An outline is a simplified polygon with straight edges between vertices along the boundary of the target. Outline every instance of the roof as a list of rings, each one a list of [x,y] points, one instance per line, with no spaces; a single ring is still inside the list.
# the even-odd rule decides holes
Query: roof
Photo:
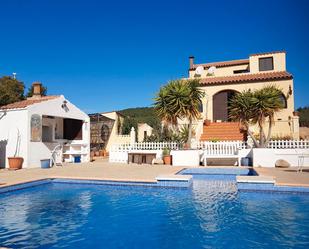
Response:
[[[293,76],[289,73],[285,71],[280,71],[278,72],[261,73],[253,74],[246,74],[230,76],[215,77],[211,77],[203,78],[200,81],[201,85],[206,85],[225,84],[232,84],[246,82],[266,81],[271,80],[278,80],[293,79]]]
[[[22,109],[34,104],[40,103],[46,101],[58,98],[59,96],[43,96],[39,98],[29,99],[24,100],[16,102],[6,105],[0,107],[0,109],[4,110],[13,109]]]
[[[89,118],[90,116],[91,122],[102,121],[115,121],[115,120],[105,116],[100,113],[91,113],[93,114],[88,114]]]
[[[249,59],[240,59],[238,60],[234,60],[218,62],[209,63],[199,64],[193,64],[191,68],[188,70],[193,70],[197,68],[199,66],[203,66],[204,68],[208,68],[212,66],[218,67],[222,67],[233,66],[249,64]],[[250,56],[256,56],[272,54],[281,53],[287,53],[284,51],[273,51],[269,52],[264,52],[260,53],[250,54]]]
[[[251,54],[249,55],[251,56],[255,56],[266,55],[271,54],[282,53],[286,53],[286,51],[282,50],[283,51],[278,51],[266,52]]]
[[[126,116],[121,113],[122,112],[116,111],[111,111],[109,112],[103,112],[99,114],[103,115],[112,113],[116,113],[116,114],[121,116],[124,117]]]
[[[233,60],[229,61],[217,62],[201,64],[194,64],[191,69],[195,69],[199,66],[203,66],[204,68],[208,68],[213,66],[218,67],[234,66],[239,65],[249,64],[249,59],[242,59],[238,60]]]

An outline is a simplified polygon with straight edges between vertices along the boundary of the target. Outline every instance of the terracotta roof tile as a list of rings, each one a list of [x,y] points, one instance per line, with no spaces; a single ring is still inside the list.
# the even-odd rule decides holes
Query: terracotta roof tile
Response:
[[[43,97],[35,99],[28,99],[16,102],[3,106],[0,107],[0,109],[6,110],[11,109],[20,109],[25,108],[31,105],[36,104],[41,102],[46,101],[60,97],[61,96],[43,96]]]
[[[277,80],[292,79],[293,77],[291,74],[285,71],[281,71],[277,72],[262,73],[252,74],[246,74],[231,76],[214,77],[210,76],[210,77],[203,78],[200,80],[201,84],[202,85],[223,84],[232,84],[244,82],[264,81],[273,80]]]
[[[208,68],[212,66],[219,67],[234,66],[238,65],[249,64],[249,59],[241,59],[239,60],[233,60],[229,61],[217,62],[201,64],[194,64],[192,68],[190,70],[195,69],[199,66],[203,66],[204,68]]]

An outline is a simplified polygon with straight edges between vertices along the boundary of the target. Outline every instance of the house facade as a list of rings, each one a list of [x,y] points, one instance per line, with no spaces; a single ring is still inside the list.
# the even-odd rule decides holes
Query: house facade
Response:
[[[266,85],[273,84],[280,88],[282,92],[282,100],[284,104],[284,109],[277,113],[275,117],[275,126],[273,127],[272,136],[279,137],[289,137],[295,139],[299,139],[299,119],[294,112],[294,95],[293,76],[286,70],[286,53],[282,51],[253,54],[246,59],[200,64],[196,64],[192,55],[189,59],[189,79],[199,78],[201,83],[201,87],[205,92],[205,96],[201,108],[201,119],[195,122],[195,129],[198,140],[212,140],[216,139],[223,140],[245,140],[247,135],[240,131],[239,124],[231,122],[228,109],[229,101],[234,94],[249,89],[253,90],[262,88]],[[250,128],[257,134],[258,130],[255,125]],[[206,126],[204,120],[209,120],[210,124]],[[265,127],[268,127],[266,123]]]
[[[78,161],[84,162],[88,162],[90,158],[90,120],[87,114],[82,111],[69,101],[63,95],[55,96],[41,96],[41,83],[33,83],[34,93],[33,97],[17,102],[0,107],[0,168],[8,167],[8,157],[18,156],[24,159],[23,168],[29,168],[40,167],[42,160],[50,159],[52,151],[59,145],[62,147],[62,157],[65,162],[74,162],[78,156]]]
[[[137,141],[140,142],[144,142],[147,137],[151,136],[153,132],[153,128],[149,125],[146,123],[138,123],[137,137]]]

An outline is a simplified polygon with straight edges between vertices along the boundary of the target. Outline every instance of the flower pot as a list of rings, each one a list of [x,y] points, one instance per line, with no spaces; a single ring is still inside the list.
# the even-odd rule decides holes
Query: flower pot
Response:
[[[211,124],[211,120],[207,119],[205,121],[204,119],[204,124],[205,126],[209,126]]]
[[[297,111],[293,111],[293,116],[299,116],[299,112]]]
[[[163,156],[163,158],[164,164],[169,165],[173,164],[172,163],[172,156],[170,155],[167,155]]]
[[[102,157],[104,156],[104,150],[99,150],[99,156]]]
[[[183,149],[188,150],[186,149],[190,149],[190,144],[188,143],[184,143],[183,148]]]
[[[17,170],[22,168],[23,161],[24,161],[23,157],[8,157],[9,167],[10,170]]]

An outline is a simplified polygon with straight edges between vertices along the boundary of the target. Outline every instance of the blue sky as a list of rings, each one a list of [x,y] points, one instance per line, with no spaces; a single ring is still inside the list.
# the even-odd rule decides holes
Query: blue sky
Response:
[[[189,55],[194,55],[197,63],[246,58],[252,53],[276,50],[287,50],[287,68],[294,76],[296,107],[309,105],[309,75],[308,71],[309,45],[309,1],[272,1],[268,0],[252,1],[138,1],[48,0],[41,1],[13,0],[0,0],[0,28],[1,32],[0,45],[0,76],[17,72],[17,77],[28,86],[34,81],[40,81],[47,86],[49,94],[64,94],[67,98],[86,112],[118,110],[129,107],[150,106],[155,93],[159,87],[169,80],[187,76]]]

